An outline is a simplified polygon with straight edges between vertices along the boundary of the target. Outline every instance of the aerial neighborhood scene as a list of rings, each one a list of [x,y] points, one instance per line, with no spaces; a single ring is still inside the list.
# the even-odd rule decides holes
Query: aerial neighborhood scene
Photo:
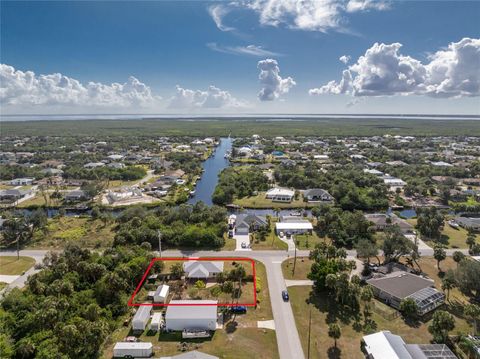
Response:
[[[102,359],[125,358],[190,359],[480,359],[480,26],[480,1],[309,0],[171,1],[0,1],[0,359]]]

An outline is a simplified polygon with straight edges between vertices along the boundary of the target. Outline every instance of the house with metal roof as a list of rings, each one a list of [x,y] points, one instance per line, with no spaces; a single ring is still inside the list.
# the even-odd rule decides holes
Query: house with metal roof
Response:
[[[391,333],[390,331],[381,331],[376,333],[364,336],[362,340],[362,349],[368,359],[451,359],[455,359],[458,357],[444,344],[406,344],[402,337]]]
[[[434,281],[408,272],[394,272],[387,275],[367,280],[367,283],[373,287],[374,295],[379,299],[398,310],[402,301],[408,298],[414,299],[418,307],[418,314],[423,315],[435,309],[445,302],[445,295],[434,287]]]
[[[214,277],[219,273],[223,272],[224,265],[224,261],[188,261],[183,263],[183,268],[187,278],[200,279],[206,279]]]
[[[197,331],[208,331],[216,329],[217,317],[217,309],[218,301],[210,300],[171,300],[167,309],[165,317],[166,325],[166,329],[172,331],[189,331],[193,330]]]
[[[194,350],[195,351],[192,351],[176,355],[169,357],[163,357],[160,359],[219,359],[219,357],[211,355]]]

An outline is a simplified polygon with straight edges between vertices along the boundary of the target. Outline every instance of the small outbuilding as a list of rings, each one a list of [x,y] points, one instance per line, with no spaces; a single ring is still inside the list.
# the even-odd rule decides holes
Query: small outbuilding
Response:
[[[150,318],[152,307],[151,305],[147,305],[143,306],[140,306],[134,316],[132,320],[132,329],[135,331],[144,331]]]
[[[169,293],[169,286],[164,284],[164,285],[159,286],[155,292],[153,299],[154,303],[165,303]]]
[[[161,328],[163,322],[162,313],[160,312],[154,312],[152,319],[150,323],[150,330],[153,331],[159,331]]]

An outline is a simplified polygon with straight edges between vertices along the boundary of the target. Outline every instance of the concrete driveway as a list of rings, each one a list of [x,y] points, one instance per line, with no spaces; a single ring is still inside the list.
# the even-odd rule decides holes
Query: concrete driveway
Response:
[[[233,237],[236,241],[236,251],[251,251],[250,246],[250,236],[248,235],[234,235],[234,237]],[[245,242],[247,246],[247,248],[242,248],[241,245],[244,241]]]

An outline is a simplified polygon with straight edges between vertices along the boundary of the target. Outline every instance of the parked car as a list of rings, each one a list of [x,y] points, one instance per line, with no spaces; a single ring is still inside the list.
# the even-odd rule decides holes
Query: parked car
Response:
[[[282,297],[284,301],[289,301],[289,297],[288,292],[287,290],[283,290],[282,293]]]
[[[247,246],[245,242],[242,242],[241,244],[241,248],[247,248]]]
[[[235,306],[231,307],[231,313],[243,314],[247,312],[247,310],[246,306]]]

